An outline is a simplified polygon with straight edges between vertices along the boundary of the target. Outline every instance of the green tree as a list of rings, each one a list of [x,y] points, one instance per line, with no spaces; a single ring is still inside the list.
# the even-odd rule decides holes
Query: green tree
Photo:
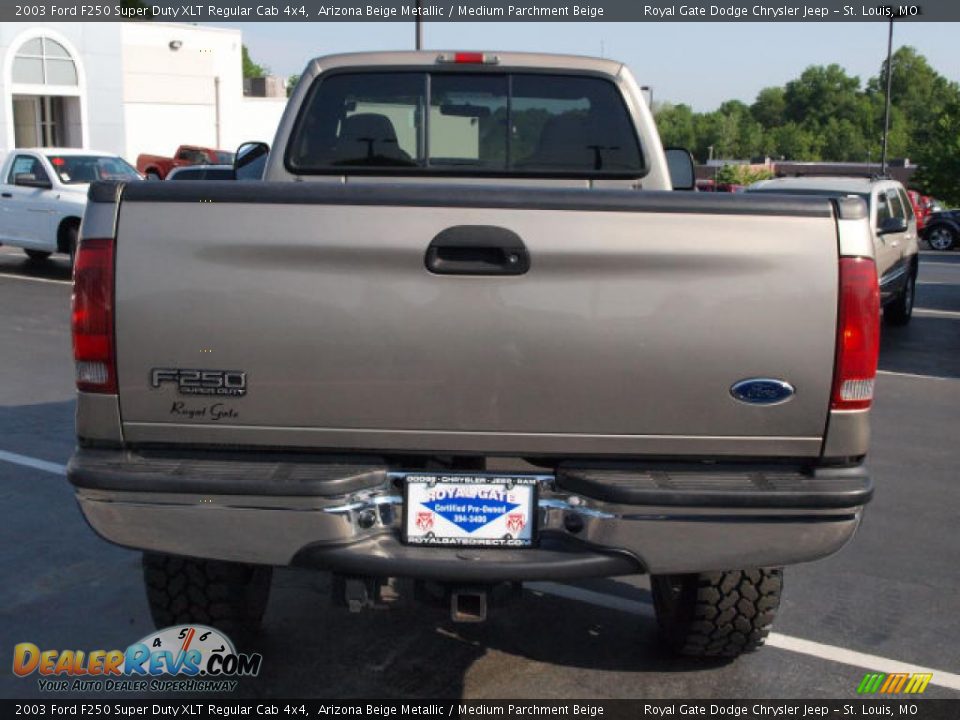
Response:
[[[938,133],[937,122],[950,104],[960,99],[960,86],[940,75],[913,47],[903,46],[895,51],[892,57],[891,100],[892,106],[888,157],[915,157],[922,153]],[[872,102],[877,119],[877,127],[882,128],[886,88],[887,64],[884,59],[877,76],[868,81],[866,94]]]
[[[287,98],[291,96],[294,90],[300,79],[300,74],[296,74],[288,77],[286,88],[286,92]]]
[[[831,118],[854,120],[857,116],[857,94],[860,88],[860,78],[848,76],[837,63],[826,66],[812,66],[807,68],[798,79],[790,81],[786,84],[784,94],[784,116],[786,120],[807,125],[812,124],[823,125]]]
[[[759,92],[755,101],[750,108],[751,116],[762,126],[766,128],[778,127],[783,123],[786,106],[785,91],[783,87],[766,87]]]
[[[745,104],[737,99],[723,102],[716,112],[717,117],[715,126],[717,131],[716,142],[726,157],[741,158],[749,155],[742,146],[743,134],[743,126],[749,114],[749,110]]]
[[[735,114],[726,114],[718,110],[711,113],[698,115],[696,123],[697,133],[697,143],[695,147],[696,156],[706,159],[711,158],[733,158],[738,157],[739,145],[739,117]]]
[[[816,135],[795,122],[789,122],[771,132],[779,156],[791,160],[804,160],[809,161],[821,159],[820,150],[820,141]]]
[[[892,61],[893,72],[891,86],[891,95],[894,104],[904,112],[908,120],[919,125],[929,118],[937,118],[942,110],[958,92],[957,84],[949,81],[938,73],[930,66],[928,61],[912,47],[904,46],[893,52]],[[885,98],[887,65],[884,59],[877,76],[868,81],[867,94]]]
[[[945,106],[931,129],[931,137],[934,141],[920,150],[917,157],[921,166],[912,182],[924,192],[939,198],[951,205],[960,205],[960,99],[955,99]]]
[[[837,161],[866,162],[869,154],[867,137],[860,127],[850,120],[832,118],[820,129],[823,139],[823,143],[821,153],[824,158]]]
[[[269,73],[269,67],[261,65],[253,61],[250,57],[248,49],[246,45],[242,45],[242,70],[244,78],[259,78],[263,77]]]
[[[781,87],[763,88],[750,106],[734,99],[709,112],[695,113],[686,105],[661,104],[655,112],[666,144],[687,147],[702,162],[710,157],[744,159],[761,155],[792,160],[878,162],[881,154],[886,93],[886,63],[862,86],[859,78],[847,74],[839,65],[811,66]],[[936,158],[937,148],[951,145],[956,138],[949,135],[949,109],[960,105],[960,85],[941,76],[917,50],[907,46],[898,49],[891,58],[892,99],[887,157]]]
[[[721,167],[717,172],[715,178],[717,183],[725,183],[743,185],[749,185],[755,182],[772,178],[774,174],[769,168],[752,168],[751,166],[743,164],[728,164]]]
[[[694,123],[694,113],[688,105],[673,105],[668,103],[658,104],[654,111],[662,142],[665,147],[681,147],[694,151],[696,144],[696,129]]]
[[[751,115],[745,115],[739,119],[738,126],[738,155],[742,158],[749,158],[766,155],[766,146],[764,140],[765,136],[764,129],[761,124],[752,119]]]
[[[715,112],[693,115],[694,140],[686,146],[699,158],[705,160],[711,157],[748,158],[765,153],[765,135],[763,126],[755,120],[748,106],[740,101],[733,100],[723,103]]]

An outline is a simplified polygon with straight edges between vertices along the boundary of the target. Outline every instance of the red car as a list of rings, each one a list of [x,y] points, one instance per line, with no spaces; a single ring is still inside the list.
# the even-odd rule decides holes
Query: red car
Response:
[[[232,164],[234,155],[232,152],[199,146],[181,145],[173,157],[167,157],[145,154],[138,155],[136,166],[138,171],[148,179],[164,179],[171,170],[178,167],[201,164],[206,165],[213,165]]]
[[[918,191],[908,189],[907,193],[916,219],[918,231],[922,231],[926,223],[926,220],[930,213],[930,198],[921,195]]]
[[[700,192],[743,192],[746,187],[745,185],[730,183],[717,183],[710,179],[696,181],[696,190]]]

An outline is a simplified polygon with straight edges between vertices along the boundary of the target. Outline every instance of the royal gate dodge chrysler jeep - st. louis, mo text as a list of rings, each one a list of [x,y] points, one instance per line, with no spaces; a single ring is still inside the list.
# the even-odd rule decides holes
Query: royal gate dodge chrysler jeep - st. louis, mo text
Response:
[[[280,124],[262,182],[102,183],[92,187],[76,268],[73,334],[78,387],[77,448],[67,470],[88,523],[107,540],[143,551],[148,598],[158,625],[204,621],[224,630],[255,627],[263,613],[273,565],[332,570],[340,598],[354,610],[374,603],[388,578],[403,578],[449,603],[454,620],[481,620],[491,592],[511,583],[650,573],[662,634],[679,653],[733,656],[762,644],[779,606],[783,566],[825,557],[851,540],[873,488],[863,465],[878,348],[879,298],[872,238],[864,203],[858,198],[693,193],[689,154],[664,151],[639,88],[627,68],[611,60],[528,54],[401,52],[323,57],[309,63]],[[260,147],[240,152],[238,165],[266,151]]]

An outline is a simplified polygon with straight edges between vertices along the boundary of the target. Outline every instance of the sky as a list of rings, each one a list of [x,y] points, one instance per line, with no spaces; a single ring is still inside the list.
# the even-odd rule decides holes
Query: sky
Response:
[[[609,57],[626,62],[641,85],[653,86],[655,102],[686,103],[698,111],[713,110],[727,99],[738,99],[751,104],[760,89],[796,78],[807,66],[837,63],[864,82],[878,72],[886,54],[888,23],[882,21],[867,23],[689,23],[558,23],[426,23],[424,30],[425,49],[451,49],[516,50],[580,54]],[[203,23],[241,29],[252,58],[278,75],[299,74],[310,58],[330,53],[375,50],[413,49],[414,23],[397,22],[377,23],[274,23]],[[960,81],[960,53],[956,52],[959,23],[896,23],[893,48],[909,44],[925,55],[936,70],[951,80]]]

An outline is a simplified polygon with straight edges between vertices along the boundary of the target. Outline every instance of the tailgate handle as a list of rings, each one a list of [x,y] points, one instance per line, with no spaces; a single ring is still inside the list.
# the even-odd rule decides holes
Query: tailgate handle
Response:
[[[522,275],[530,269],[530,259],[526,247],[520,237],[512,231],[502,227],[481,225],[463,225],[449,227],[435,236],[428,247],[424,259],[427,270],[434,274],[455,275]]]

